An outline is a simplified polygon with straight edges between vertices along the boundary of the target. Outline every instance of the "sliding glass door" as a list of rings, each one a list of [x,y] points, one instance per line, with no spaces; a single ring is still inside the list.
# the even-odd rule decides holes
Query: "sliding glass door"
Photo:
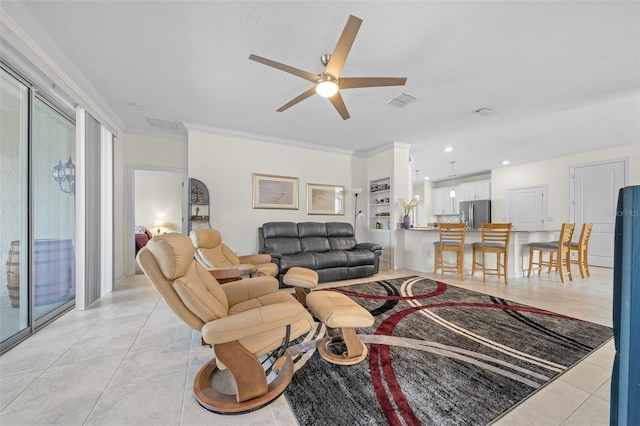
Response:
[[[0,253],[7,253],[7,261],[0,264],[6,285],[0,287],[0,316],[2,349],[5,349],[73,305],[75,296],[75,125],[63,112],[40,98],[23,82],[2,68],[0,84],[1,155],[0,164]]]
[[[34,320],[38,320],[75,297],[75,125],[49,105],[36,98],[34,102],[31,149],[31,170],[32,240],[32,276],[34,299]]]
[[[28,276],[28,263],[21,260],[20,242],[27,242],[28,218],[27,190],[28,176],[28,128],[29,88],[3,70],[1,70],[0,79],[0,228],[0,253],[7,262],[0,262],[0,277],[4,283],[0,287],[0,333],[3,342],[25,330],[30,326],[29,322],[28,281],[22,278]]]

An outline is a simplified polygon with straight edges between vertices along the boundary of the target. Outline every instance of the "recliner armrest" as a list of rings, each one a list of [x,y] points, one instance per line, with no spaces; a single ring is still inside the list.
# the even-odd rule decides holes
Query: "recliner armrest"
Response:
[[[259,265],[257,264],[262,264],[271,262],[271,256],[268,254],[251,254],[249,255],[237,256],[241,263]]]
[[[230,307],[246,300],[263,296],[272,293],[277,292],[280,284],[276,278],[267,276],[258,276],[260,277],[249,278],[237,281],[227,283],[221,286],[227,297]]]
[[[259,250],[260,254],[266,254],[270,255],[273,259],[277,259],[279,262],[279,260],[281,257],[281,253],[275,251],[275,250],[268,248],[264,247]]]
[[[366,243],[358,243],[355,248],[356,249],[367,249],[371,251],[378,251],[382,250],[382,246],[378,244],[365,242]]]
[[[240,313],[215,320],[207,323],[202,327],[201,331],[204,341],[210,344],[220,344],[238,340],[246,337],[263,333],[294,323],[302,319],[307,318],[311,322],[313,321],[304,307],[299,303],[278,303],[248,310]]]
[[[257,266],[253,264],[242,263],[237,265],[227,266],[215,267],[207,268],[208,271],[219,270],[224,270],[235,269],[242,275],[249,275],[255,273],[257,270]]]

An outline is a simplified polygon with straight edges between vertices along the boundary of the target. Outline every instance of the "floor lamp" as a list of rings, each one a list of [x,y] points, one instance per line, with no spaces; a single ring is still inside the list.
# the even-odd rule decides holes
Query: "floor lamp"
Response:
[[[357,209],[357,205],[358,195],[362,192],[362,188],[354,188],[352,191],[355,196],[354,209],[354,236],[355,236],[357,228],[357,219],[359,215],[363,211],[358,211]]]

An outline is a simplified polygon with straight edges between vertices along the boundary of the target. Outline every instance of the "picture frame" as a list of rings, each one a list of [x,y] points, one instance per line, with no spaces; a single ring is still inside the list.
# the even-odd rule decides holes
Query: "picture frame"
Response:
[[[298,198],[299,186],[297,177],[282,176],[252,173],[253,187],[253,209],[286,209],[297,210],[299,206]]]
[[[307,186],[307,214],[312,215],[344,215],[344,186],[308,183]]]

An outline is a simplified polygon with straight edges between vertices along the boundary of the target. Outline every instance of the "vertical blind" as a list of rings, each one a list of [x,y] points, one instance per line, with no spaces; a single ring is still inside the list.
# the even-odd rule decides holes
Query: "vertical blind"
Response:
[[[102,259],[101,246],[101,222],[102,209],[101,184],[101,124],[88,113],[85,113],[85,175],[86,179],[85,208],[86,215],[85,226],[85,251],[86,255],[85,280],[85,306],[90,306],[101,297],[101,276],[100,259]]]

